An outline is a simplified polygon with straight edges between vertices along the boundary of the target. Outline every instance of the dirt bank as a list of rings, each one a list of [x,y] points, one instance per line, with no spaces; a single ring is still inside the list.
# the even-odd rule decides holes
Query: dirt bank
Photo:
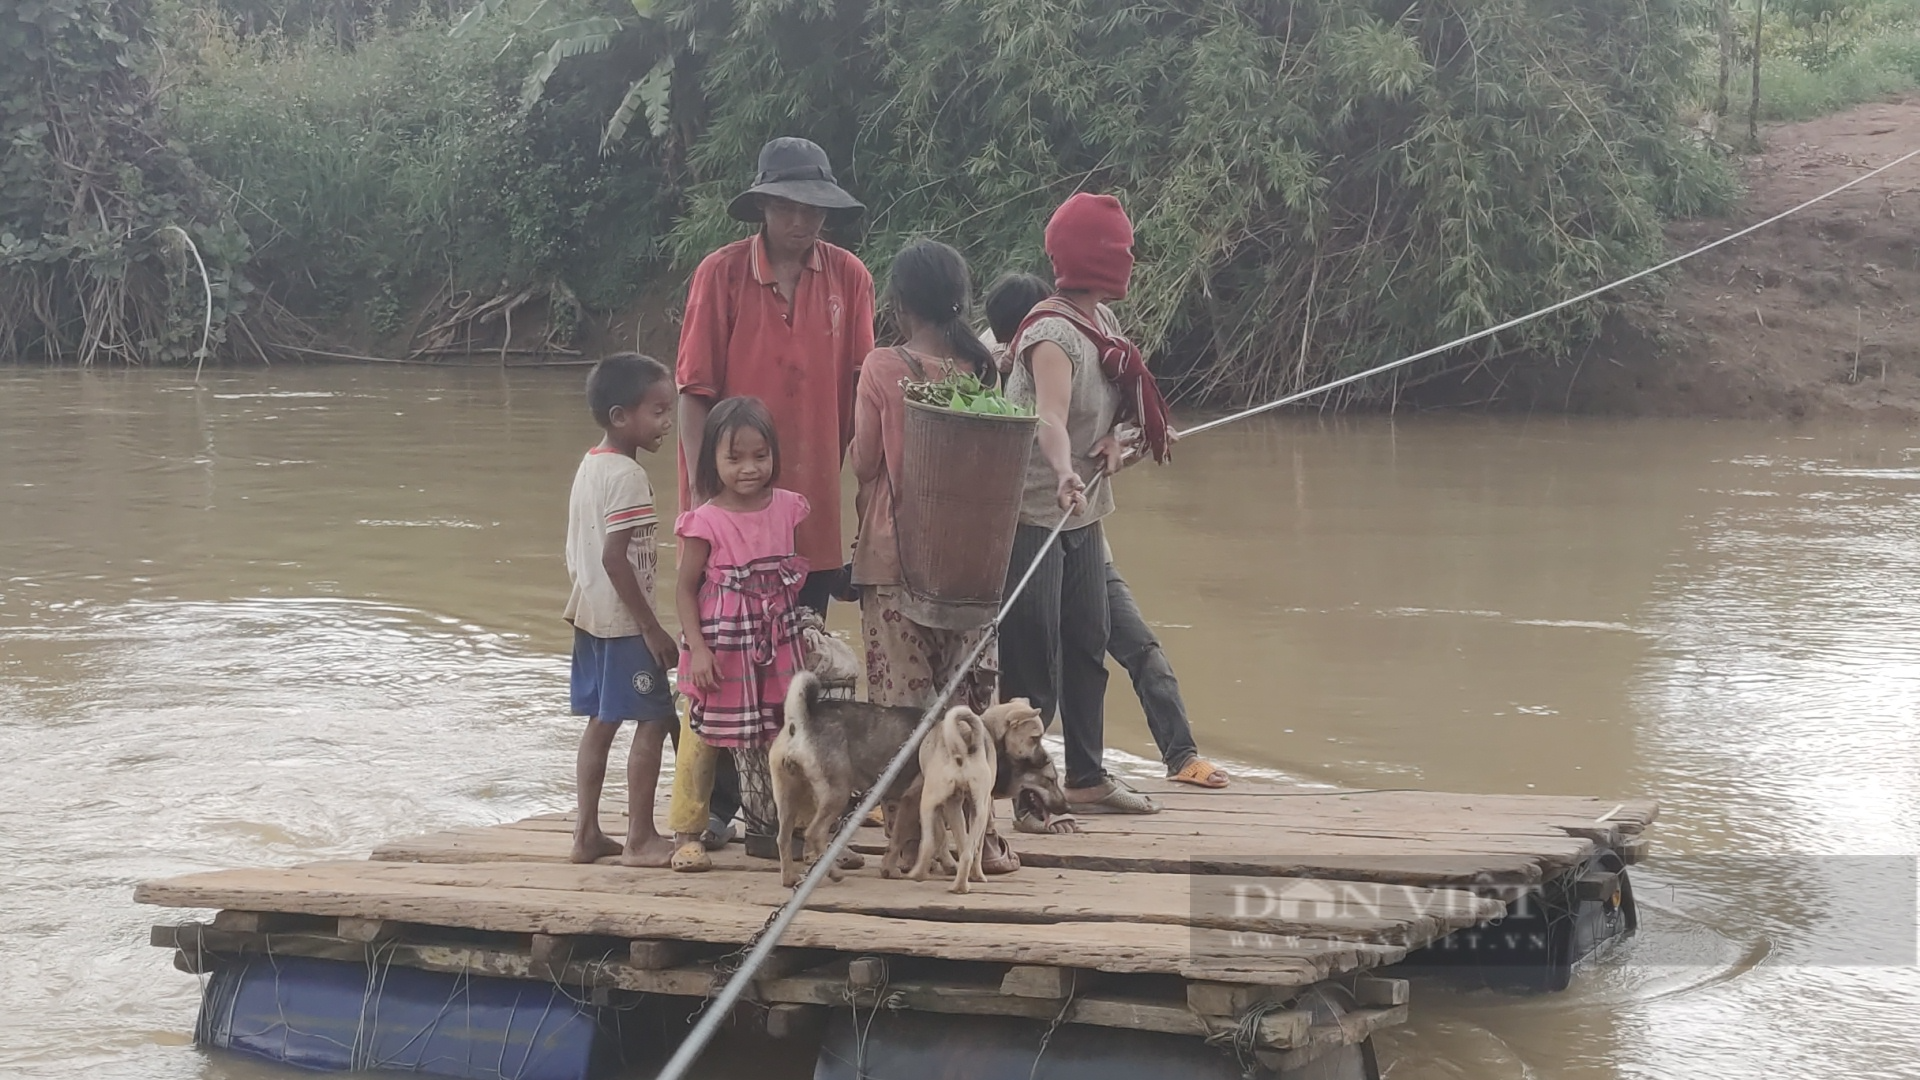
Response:
[[[1591,347],[1558,364],[1534,362],[1496,366],[1446,394],[1455,405],[1499,396],[1502,407],[1613,414],[1766,418],[1851,415],[1912,421],[1920,416],[1920,165],[1918,158],[1764,230],[1681,264],[1652,299],[1636,300]],[[1766,151],[1743,161],[1748,190],[1744,208],[1732,217],[1674,222],[1668,230],[1671,249],[1678,254],[1798,204],[1920,146],[1920,95],[1860,107],[1814,121],[1776,126],[1765,133]]]

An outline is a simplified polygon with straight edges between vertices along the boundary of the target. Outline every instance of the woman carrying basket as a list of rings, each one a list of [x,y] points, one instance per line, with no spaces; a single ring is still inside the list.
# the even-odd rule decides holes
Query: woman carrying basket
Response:
[[[1115,508],[1111,481],[1094,482],[1120,471],[1126,451],[1115,430],[1119,423],[1137,425],[1156,460],[1166,461],[1171,437],[1167,407],[1137,348],[1123,334],[1107,303],[1125,297],[1133,267],[1133,229],[1117,198],[1083,193],[1072,196],[1056,211],[1045,229],[1045,247],[1054,268],[1055,294],[1034,307],[1013,339],[1008,396],[1033,406],[1040,418],[1009,569],[1009,590],[1038,556],[1035,576],[1009,612],[1001,632],[1002,695],[1028,698],[1050,723],[1057,709],[1065,735],[1067,800],[1075,813],[1151,814],[1157,805],[1103,770],[1105,659],[1109,629],[1105,545],[1101,523]],[[1016,827],[1030,830],[1071,828],[1065,822],[1039,823],[1016,818]],[[1047,547],[1049,534],[1065,513],[1067,522],[1057,541]]]
[[[849,454],[858,484],[856,507],[860,523],[852,566],[854,584],[859,585],[869,700],[872,704],[921,708],[930,705],[978,643],[985,629],[949,630],[916,623],[903,580],[895,518],[895,493],[900,488],[905,422],[904,381],[936,381],[957,373],[972,374],[991,386],[995,379],[992,353],[970,327],[971,292],[968,266],[958,251],[942,242],[921,241],[908,245],[894,260],[885,296],[905,344],[875,350],[864,360],[856,392],[854,435]],[[995,683],[994,652],[990,647],[956,693],[954,701],[980,712],[993,702]],[[1018,860],[998,836],[989,835],[983,869],[989,875],[1018,869]]]

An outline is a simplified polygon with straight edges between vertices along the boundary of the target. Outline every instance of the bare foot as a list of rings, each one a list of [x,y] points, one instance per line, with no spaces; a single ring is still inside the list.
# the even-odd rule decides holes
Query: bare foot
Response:
[[[585,835],[576,832],[569,858],[571,862],[578,864],[595,863],[598,859],[621,854],[622,846],[598,830],[594,830],[591,834]]]
[[[665,868],[670,866],[676,847],[671,839],[655,835],[637,848],[623,848],[618,853],[618,861],[620,865],[631,867],[652,868]]]

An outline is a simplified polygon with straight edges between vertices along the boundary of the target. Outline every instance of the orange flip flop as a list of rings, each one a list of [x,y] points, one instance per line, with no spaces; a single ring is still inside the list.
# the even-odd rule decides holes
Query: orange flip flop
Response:
[[[1170,773],[1168,777],[1170,781],[1188,784],[1198,787],[1215,790],[1226,788],[1230,781],[1230,776],[1223,770],[1202,758],[1196,756],[1188,761],[1178,772]]]

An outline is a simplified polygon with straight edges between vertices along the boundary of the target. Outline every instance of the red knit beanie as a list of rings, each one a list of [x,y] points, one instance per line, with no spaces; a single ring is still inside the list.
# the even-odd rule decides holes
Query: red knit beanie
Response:
[[[1056,288],[1063,290],[1094,290],[1119,298],[1126,295],[1134,260],[1131,251],[1134,236],[1132,226],[1119,201],[1112,195],[1074,194],[1056,210],[1045,229],[1044,244],[1053,266]]]

